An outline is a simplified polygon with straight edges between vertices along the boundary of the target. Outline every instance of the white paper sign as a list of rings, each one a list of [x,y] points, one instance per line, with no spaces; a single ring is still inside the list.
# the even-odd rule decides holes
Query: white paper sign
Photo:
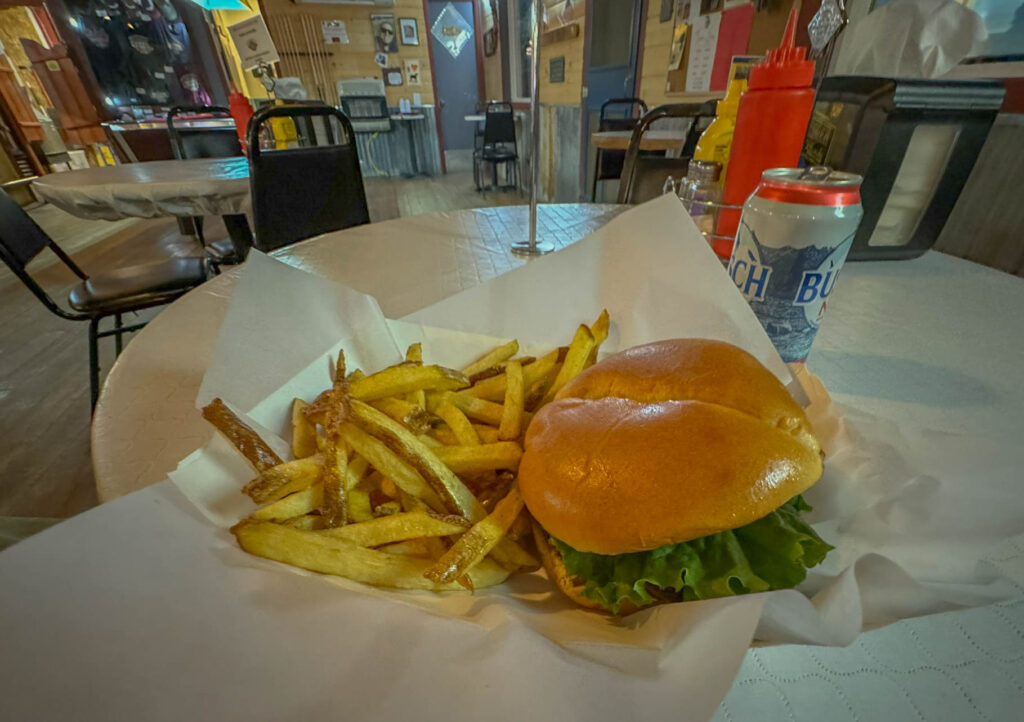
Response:
[[[322,32],[325,43],[330,44],[349,44],[349,39],[345,22],[341,20],[324,20],[322,23]]]
[[[710,84],[715,57],[721,20],[721,13],[715,13],[694,18],[691,27],[690,52],[687,70],[686,87],[686,92],[709,92]]]
[[[256,67],[262,63],[277,63],[280,59],[262,15],[256,15],[252,17],[230,26],[228,29],[239,56],[243,70],[248,70]]]

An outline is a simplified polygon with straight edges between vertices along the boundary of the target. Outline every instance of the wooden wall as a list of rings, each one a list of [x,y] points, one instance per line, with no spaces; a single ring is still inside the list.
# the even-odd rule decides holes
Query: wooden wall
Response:
[[[293,2],[289,0],[261,0],[264,15],[274,37],[274,18],[308,15],[314,18],[316,35],[313,51],[329,51],[331,56],[328,63],[332,86],[336,86],[336,80],[366,77],[382,78],[381,68],[374,62],[375,51],[370,20],[370,15],[381,13],[395,15],[396,33],[400,33],[397,21],[402,18],[416,18],[420,44],[416,46],[403,46],[399,40],[397,53],[389,54],[389,65],[401,68],[404,76],[404,60],[419,59],[421,66],[421,86],[405,85],[385,88],[389,105],[397,106],[400,98],[412,100],[413,93],[420,93],[423,104],[434,105],[432,74],[429,56],[429,29],[425,20],[422,0],[396,0],[392,8]],[[326,45],[320,32],[320,25],[323,20],[345,20],[350,43]],[[280,52],[282,43],[275,35],[274,40]],[[297,41],[305,50],[305,40],[301,36]]]
[[[646,102],[650,109],[662,104],[681,101],[667,96],[667,73],[674,21],[670,20],[663,23],[659,21],[660,0],[646,0],[646,21],[642,34],[642,45],[640,49],[642,66],[638,96]]]
[[[494,19],[498,26],[499,37],[494,54],[488,57],[484,55],[482,59],[484,71],[484,94],[481,101],[504,100],[507,96],[504,86],[502,65],[503,61],[503,48],[504,42],[500,37],[508,32]],[[491,13],[490,0],[477,0],[476,8],[482,15],[481,26],[485,28],[489,27],[489,20]]]
[[[584,64],[584,44],[586,33],[586,18],[584,10],[585,1],[577,4],[577,21],[579,28],[579,35],[559,42],[545,43],[542,39],[540,61],[540,78],[539,89],[541,102],[545,104],[566,105],[581,105],[582,95]],[[565,60],[565,82],[551,83],[550,59],[562,56]]]

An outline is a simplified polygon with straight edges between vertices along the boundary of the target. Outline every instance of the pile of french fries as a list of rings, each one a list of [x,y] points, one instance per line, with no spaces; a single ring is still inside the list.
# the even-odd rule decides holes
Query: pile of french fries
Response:
[[[605,310],[592,326],[580,325],[570,344],[539,358],[518,356],[519,344],[515,340],[502,344],[459,371],[423,363],[420,343],[411,345],[403,362],[369,375],[346,368],[344,352],[339,353],[330,387],[310,403],[295,398],[292,409],[292,460],[283,461],[254,430],[217,398],[202,410],[203,415],[249,461],[257,475],[241,490],[261,507],[231,529],[241,547],[252,554],[321,573],[337,575],[367,584],[408,589],[478,589],[502,583],[510,574],[538,568],[532,543],[532,523],[516,484],[523,437],[533,415],[573,377],[597,361],[597,351],[609,332],[609,317]]]

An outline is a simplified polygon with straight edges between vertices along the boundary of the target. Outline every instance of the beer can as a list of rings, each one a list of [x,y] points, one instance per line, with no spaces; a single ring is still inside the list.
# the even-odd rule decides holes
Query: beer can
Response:
[[[800,362],[806,359],[863,214],[860,201],[861,176],[818,166],[804,169],[772,169],[764,171],[760,184],[744,205],[735,243],[728,267],[731,278],[750,304],[784,361]]]

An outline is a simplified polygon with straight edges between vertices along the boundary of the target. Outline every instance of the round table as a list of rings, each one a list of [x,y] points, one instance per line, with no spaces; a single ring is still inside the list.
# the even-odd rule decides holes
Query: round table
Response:
[[[971,433],[1001,452],[1018,449],[1024,434],[1024,393],[1018,361],[1024,356],[1024,320],[1011,310],[1024,306],[1024,280],[934,251],[916,260],[848,264],[808,362],[841,404],[927,429],[940,441],[945,433]],[[751,649],[715,719],[937,720],[1012,719],[1024,701],[1024,668],[1021,650],[1024,598],[1001,604],[907,620],[862,635],[847,649],[788,645]],[[111,373],[95,419],[93,446],[101,494],[105,499],[154,482],[209,436],[192,404],[235,279],[229,272],[175,302],[130,343]],[[524,233],[526,209],[505,207],[401,219],[327,235],[284,250],[278,257],[376,295],[386,315],[397,318],[457,291],[496,276],[524,263],[507,252],[510,241]],[[541,234],[561,245],[573,242],[617,212],[612,206],[542,206]],[[134,534],[149,533],[135,518],[183,503],[148,490],[119,502],[121,514],[105,518],[111,544],[130,545]],[[107,572],[105,561],[68,547],[64,552],[102,578],[84,585],[79,594],[108,601],[114,584],[133,599],[160,595],[159,587],[127,585],[124,571]],[[225,572],[207,540],[193,542],[193,516],[175,511],[166,515],[183,529],[156,529],[172,544],[188,543],[186,564],[204,569],[214,587]],[[32,608],[47,609],[65,596],[63,577],[30,567]],[[172,563],[156,572],[146,558],[128,555],[137,576],[150,569],[154,578],[175,580]],[[998,561],[1024,569],[1024,545],[1019,544]],[[276,598],[254,585],[242,593],[263,597],[272,608]],[[312,603],[306,611],[313,616],[332,605]]]
[[[118,220],[126,218],[152,218],[168,216],[239,216],[247,212],[250,206],[248,161],[244,158],[215,158],[187,160],[168,160],[126,164],[49,174],[33,181],[33,188],[40,198],[75,216],[93,220]]]
[[[193,405],[214,346],[236,273],[229,270],[170,305],[132,339],[109,372],[95,411],[92,428],[92,456],[99,499],[104,502],[163,480],[184,456],[204,443],[210,432]],[[386,317],[398,318],[526,263],[508,252],[512,241],[528,235],[528,208],[500,207],[407,217],[332,233],[279,250],[274,256],[376,297]],[[537,235],[559,248],[572,244],[610,220],[625,207],[603,205],[575,204],[540,206]]]
[[[672,151],[681,150],[685,142],[687,133],[681,130],[649,130],[641,137],[640,149],[654,151]],[[627,150],[632,136],[632,131],[604,131],[593,133],[591,137],[593,147],[605,150]]]

